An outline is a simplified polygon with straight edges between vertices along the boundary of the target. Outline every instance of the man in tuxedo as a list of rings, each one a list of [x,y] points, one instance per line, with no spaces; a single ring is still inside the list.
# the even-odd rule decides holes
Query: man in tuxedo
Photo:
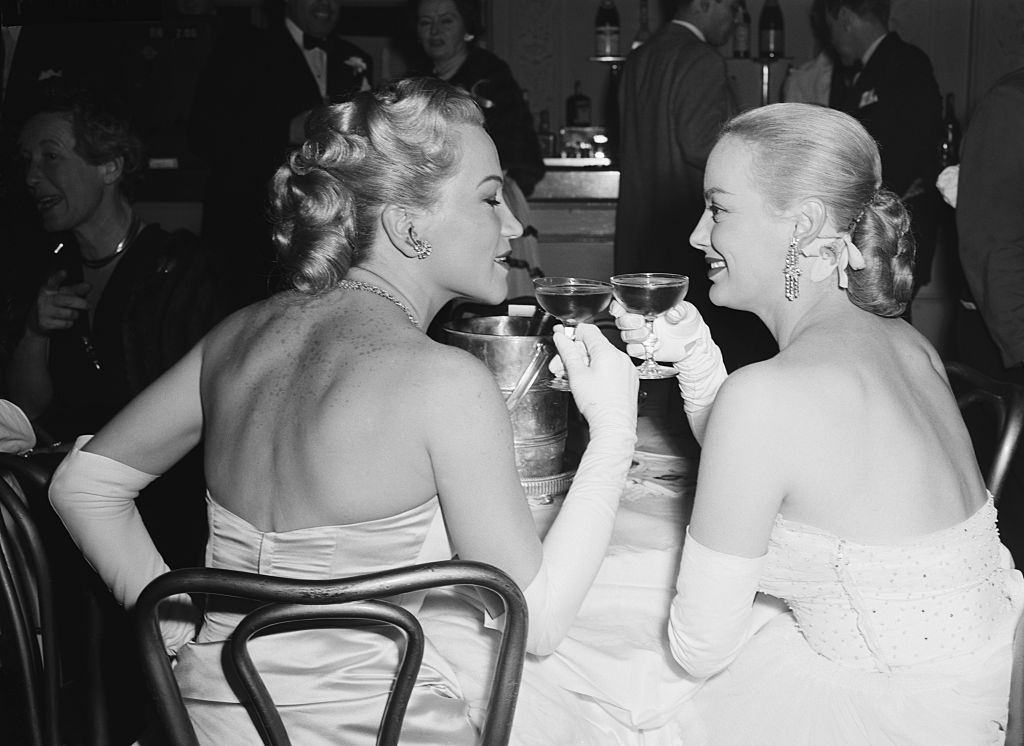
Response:
[[[915,269],[915,286],[919,287],[929,282],[936,239],[940,198],[934,185],[940,168],[939,151],[943,131],[941,94],[929,59],[921,49],[902,40],[897,33],[888,31],[890,0],[825,0],[826,21],[833,46],[841,64],[834,67],[828,104],[857,118],[879,144],[882,166],[883,185],[902,197],[911,212],[913,232],[918,245]]]
[[[359,91],[369,89],[372,76],[372,60],[364,50],[338,36],[341,0],[285,0],[284,17],[265,30],[246,27],[224,32],[216,44],[198,86],[189,123],[189,146],[208,163],[210,170],[203,207],[202,237],[215,257],[228,305],[236,308],[266,296],[275,290],[272,277],[273,251],[266,212],[268,183],[290,148],[302,142],[305,122],[310,110],[325,103],[342,103]]]
[[[623,68],[620,92],[620,184],[615,237],[615,272],[676,272],[690,277],[687,297],[705,318],[730,370],[772,356],[778,348],[762,322],[750,313],[713,306],[707,297],[710,286],[703,254],[689,245],[689,237],[704,211],[703,178],[706,161],[723,123],[737,111],[729,85],[725,61],[715,48],[725,43],[732,33],[736,0],[680,0],[674,18],[628,56]]]

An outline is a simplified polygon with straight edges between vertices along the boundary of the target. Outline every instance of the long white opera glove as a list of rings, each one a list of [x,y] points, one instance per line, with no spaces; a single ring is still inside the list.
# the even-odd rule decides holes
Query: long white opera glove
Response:
[[[698,678],[706,678],[724,669],[738,654],[743,646],[760,624],[754,617],[753,604],[766,555],[758,558],[746,558],[710,549],[694,539],[687,529],[676,587],[677,593],[671,604],[668,631],[670,646],[674,657],[687,672]]]
[[[50,502],[89,563],[101,577],[118,601],[126,608],[132,607],[147,584],[169,569],[159,553],[143,523],[135,502],[139,492],[157,477],[101,455],[79,450],[93,437],[85,434],[77,439],[73,448],[54,473],[49,490]],[[166,599],[160,606],[160,626],[168,653],[172,654],[195,635],[197,614],[189,597],[183,594]]]
[[[720,349],[712,338],[710,330],[695,306],[684,300],[654,320],[653,329],[655,338],[654,357],[661,362],[673,364],[686,415],[696,439],[702,444],[710,409],[727,374]],[[644,327],[643,316],[629,314],[614,301],[609,311],[616,317],[618,327],[624,332],[623,337],[636,336],[628,334]],[[643,357],[643,345],[637,341],[627,342],[627,352],[636,357]]]
[[[567,368],[577,406],[589,423],[590,439],[562,507],[543,543],[543,558],[537,574],[524,592],[530,613],[528,651],[540,655],[550,654],[568,631],[601,566],[611,538],[615,517],[635,448],[638,378],[633,363],[605,339],[602,332],[592,325],[579,325],[576,336],[586,345],[586,354],[556,330],[556,343]]]
[[[702,443],[708,416],[719,389],[727,376],[720,348],[711,337],[711,331],[694,305],[685,302],[665,313],[666,328],[662,333],[671,335],[671,341],[682,345],[687,354],[673,363],[680,392],[689,423],[698,442]]]

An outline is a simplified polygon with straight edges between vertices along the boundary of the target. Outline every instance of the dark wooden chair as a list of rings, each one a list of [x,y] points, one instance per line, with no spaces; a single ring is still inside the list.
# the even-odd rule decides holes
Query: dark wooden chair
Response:
[[[227,642],[226,675],[238,676],[249,699],[245,704],[265,744],[290,744],[276,709],[248,655],[246,643],[253,636],[275,627],[318,626],[345,626],[361,620],[374,620],[395,626],[405,634],[407,643],[402,662],[396,674],[396,685],[385,708],[377,741],[380,745],[398,744],[406,707],[419,670],[424,642],[422,631],[416,619],[403,608],[380,600],[405,593],[455,585],[472,585],[494,592],[504,601],[506,618],[480,740],[481,744],[507,745],[526,652],[527,610],[522,592],[506,574],[486,564],[462,561],[441,561],[341,579],[311,581],[208,568],[173,570],[153,580],[141,594],[136,606],[138,633],[146,676],[154,695],[160,728],[171,744],[190,745],[198,743],[163,644],[159,627],[158,606],[162,599],[182,593],[226,596],[267,602],[244,617]]]
[[[1024,386],[994,379],[965,364],[958,362],[947,362],[946,371],[952,388],[971,435],[973,445],[988,488],[997,504],[1003,494],[1013,459],[1018,449],[1024,425]]]
[[[61,743],[60,726],[60,672],[55,613],[49,562],[38,530],[22,497],[11,485],[17,482],[8,470],[0,470],[0,630],[0,648],[3,652],[4,668],[12,673],[12,698],[21,702],[4,702],[3,707],[8,713],[21,712],[16,724],[8,723],[5,728],[18,728],[18,735],[6,734],[11,737],[22,738],[33,746],[56,746]]]
[[[93,575],[48,503],[48,487],[53,472],[63,457],[64,453],[39,453],[28,457],[0,453],[0,473],[9,474],[21,491],[17,504],[12,506],[5,499],[3,507],[14,520],[11,526],[20,526],[17,535],[9,535],[9,541],[20,558],[15,569],[23,575],[22,588],[31,587],[32,593],[8,598],[11,603],[34,605],[39,615],[33,620],[41,645],[32,668],[42,676],[35,676],[22,666],[17,671],[26,691],[26,709],[21,714],[31,732],[41,734],[47,744],[58,744],[62,735],[75,734],[75,742],[93,746],[104,746],[111,742],[106,693],[101,673],[103,663],[97,642],[102,628],[97,593],[107,591],[89,582]],[[68,557],[73,557],[72,567],[65,570],[64,590],[75,588],[76,657],[81,659],[80,671],[71,672],[62,663],[58,595],[57,566]]]

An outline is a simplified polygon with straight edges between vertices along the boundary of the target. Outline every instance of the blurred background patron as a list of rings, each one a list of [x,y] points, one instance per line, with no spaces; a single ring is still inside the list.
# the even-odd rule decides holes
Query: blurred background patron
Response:
[[[218,37],[198,84],[189,125],[189,144],[210,169],[203,206],[202,236],[214,255],[227,303],[233,309],[269,295],[274,288],[272,276],[273,252],[266,209],[268,182],[288,149],[303,140],[305,122],[311,109],[326,102],[343,103],[358,91],[368,89],[372,80],[372,59],[364,50],[339,36],[343,31],[340,0],[287,0],[271,8],[275,15],[265,29],[246,24],[231,26]]]

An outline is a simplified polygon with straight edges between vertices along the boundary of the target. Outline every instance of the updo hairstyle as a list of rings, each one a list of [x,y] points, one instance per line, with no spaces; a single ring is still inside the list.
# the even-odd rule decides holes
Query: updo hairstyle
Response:
[[[312,294],[333,288],[351,267],[365,260],[379,226],[380,211],[387,203],[424,211],[435,203],[441,184],[453,176],[459,161],[459,142],[453,127],[461,124],[482,125],[483,117],[477,105],[468,94],[436,78],[408,78],[377,90],[358,93],[350,103],[327,106],[314,111],[306,123],[306,141],[289,156],[285,164],[278,169],[271,183],[271,216],[274,223],[273,235],[284,280],[293,289]]]
[[[891,317],[902,315],[912,298],[915,245],[910,229],[910,215],[896,194],[881,187],[881,164],[877,145],[860,123],[845,113],[812,104],[781,103],[748,110],[726,123],[719,137],[734,136],[753,147],[753,181],[771,208],[781,213],[805,198],[820,198],[840,233],[849,231],[852,240],[864,255],[866,267],[860,270],[848,270],[848,297],[856,306],[880,316]]]

